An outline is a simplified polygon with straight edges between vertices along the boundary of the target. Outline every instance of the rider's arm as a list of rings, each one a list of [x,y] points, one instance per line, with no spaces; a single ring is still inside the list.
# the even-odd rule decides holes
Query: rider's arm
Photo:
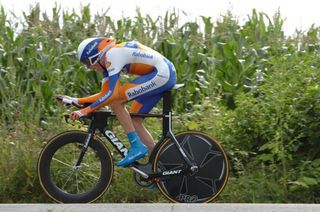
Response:
[[[119,76],[120,75],[119,73],[109,77],[109,88],[106,93],[105,91],[103,94],[100,98],[88,107],[87,112],[90,113],[97,109],[98,109],[106,105],[107,105],[115,99],[118,95],[119,85],[120,87]]]
[[[83,105],[85,103],[93,103],[97,101],[97,100],[101,98],[108,92],[109,88],[109,78],[107,74],[103,73],[104,77],[102,82],[101,91],[99,93],[89,96],[77,99],[78,104]]]
[[[86,115],[94,111],[95,110],[100,108],[109,104],[115,99],[119,97],[119,91],[120,85],[119,78],[120,72],[122,69],[125,63],[122,58],[121,55],[119,57],[119,52],[114,52],[111,48],[107,53],[106,59],[107,57],[106,65],[107,71],[109,78],[108,85],[107,89],[103,90],[103,92],[101,91],[98,99],[90,105],[84,109],[80,110],[80,113]]]

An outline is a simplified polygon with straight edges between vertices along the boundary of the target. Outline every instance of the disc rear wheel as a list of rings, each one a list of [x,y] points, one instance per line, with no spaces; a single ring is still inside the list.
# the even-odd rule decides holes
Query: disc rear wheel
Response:
[[[187,173],[180,175],[172,175],[160,180],[157,184],[161,192],[172,202],[197,202],[195,203],[209,202],[216,198],[221,192],[225,186],[228,178],[228,161],[225,153],[220,144],[216,140],[209,136],[199,132],[190,131],[177,134],[176,138],[187,155],[198,167],[198,171],[194,173]],[[154,172],[158,172],[178,170],[187,168],[187,165],[174,143],[170,139],[166,139],[159,148],[154,160],[153,169]]]

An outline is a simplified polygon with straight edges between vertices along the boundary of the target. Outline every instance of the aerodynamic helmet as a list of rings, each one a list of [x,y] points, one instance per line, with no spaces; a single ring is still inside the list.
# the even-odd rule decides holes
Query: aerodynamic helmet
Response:
[[[93,65],[97,63],[101,58],[105,52],[115,45],[116,40],[113,38],[98,37],[94,38],[88,38],[82,41],[79,46],[77,52],[79,61],[88,65]]]

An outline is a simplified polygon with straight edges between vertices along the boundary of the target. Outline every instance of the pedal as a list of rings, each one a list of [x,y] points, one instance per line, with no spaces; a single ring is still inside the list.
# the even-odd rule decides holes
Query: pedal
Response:
[[[153,180],[152,180],[145,178],[140,174],[136,171],[133,173],[133,177],[135,181],[140,187],[152,189],[156,188],[156,186]],[[152,173],[152,167],[151,163],[144,164],[138,163],[140,162],[135,162],[132,166],[140,171],[141,171],[149,175],[150,174]]]
[[[144,164],[140,163],[136,161],[137,162],[135,162],[131,165],[138,169],[149,175],[150,174],[152,174],[153,173],[152,168],[152,164],[148,162],[149,163]]]

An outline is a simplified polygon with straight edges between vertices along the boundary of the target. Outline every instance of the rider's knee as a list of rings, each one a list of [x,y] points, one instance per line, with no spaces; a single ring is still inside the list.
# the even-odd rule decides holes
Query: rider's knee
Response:
[[[116,111],[118,108],[123,107],[124,107],[123,103],[121,102],[123,101],[115,100],[113,101],[109,104],[109,105],[113,111]]]
[[[115,111],[117,107],[117,105],[116,104],[112,102],[112,103],[109,104],[110,108],[111,106],[112,111]]]

